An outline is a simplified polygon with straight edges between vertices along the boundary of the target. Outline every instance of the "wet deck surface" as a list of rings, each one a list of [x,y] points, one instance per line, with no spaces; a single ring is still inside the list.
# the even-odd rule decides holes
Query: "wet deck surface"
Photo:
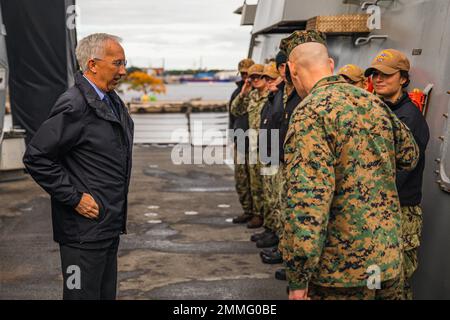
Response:
[[[128,235],[122,236],[119,252],[119,299],[285,299],[286,283],[273,279],[273,273],[280,265],[272,266],[262,264],[259,257],[259,251],[249,239],[252,232],[244,227],[230,223],[230,219],[241,212],[234,186],[233,172],[227,165],[189,165],[175,166],[170,159],[171,148],[161,146],[135,145],[133,175],[129,198],[129,208]],[[62,282],[58,245],[52,241],[49,197],[28,178],[18,182],[0,184],[0,299],[61,299]]]

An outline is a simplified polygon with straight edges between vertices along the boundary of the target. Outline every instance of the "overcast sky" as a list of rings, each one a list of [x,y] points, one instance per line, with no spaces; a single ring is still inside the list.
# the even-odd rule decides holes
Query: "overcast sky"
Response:
[[[77,30],[79,39],[91,33],[98,32],[105,32],[117,35],[123,38],[123,43],[129,64],[139,66],[149,66],[158,67],[162,66],[164,57],[166,69],[183,69],[199,67],[202,60],[202,67],[228,69],[235,69],[239,60],[247,55],[249,44],[251,27],[240,26],[240,15],[233,14],[234,10],[242,4],[244,0],[93,0],[76,0],[80,10],[80,24]]]

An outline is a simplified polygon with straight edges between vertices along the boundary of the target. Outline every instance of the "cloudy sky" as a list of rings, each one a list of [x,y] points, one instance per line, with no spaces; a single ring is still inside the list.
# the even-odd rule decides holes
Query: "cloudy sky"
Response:
[[[80,11],[79,24],[77,30],[79,38],[95,32],[105,32],[117,35],[123,38],[123,43],[130,65],[161,67],[164,60],[166,69],[175,69],[198,68],[201,62],[203,67],[212,68],[235,69],[238,61],[247,55],[249,44],[251,27],[240,27],[240,16],[232,12],[242,4],[244,0],[94,0],[76,0]],[[248,1],[249,4],[257,1]]]

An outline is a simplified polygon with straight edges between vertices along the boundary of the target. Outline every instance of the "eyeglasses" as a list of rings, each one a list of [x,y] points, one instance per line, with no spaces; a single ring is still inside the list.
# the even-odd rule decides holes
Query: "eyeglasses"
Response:
[[[122,66],[126,67],[127,65],[127,60],[115,60],[113,61],[112,62],[112,63],[115,67],[120,68]],[[102,61],[106,61],[106,60],[98,58],[93,58],[96,60]]]

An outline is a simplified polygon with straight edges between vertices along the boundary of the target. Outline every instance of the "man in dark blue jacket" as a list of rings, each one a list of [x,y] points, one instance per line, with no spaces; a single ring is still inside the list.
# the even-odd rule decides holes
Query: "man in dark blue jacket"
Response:
[[[54,240],[60,244],[60,250],[64,283],[63,292],[63,299],[115,299],[117,280],[117,254],[120,234],[126,233],[127,207],[127,197],[130,179],[133,139],[133,123],[124,104],[114,91],[121,78],[126,75],[126,63],[124,51],[119,43],[120,39],[109,34],[93,34],[80,41],[76,51],[78,61],[83,71],[75,75],[75,85],[60,96],[47,118],[31,141],[24,156],[24,163],[28,171],[37,183],[51,195]]]
[[[421,208],[423,173],[425,166],[425,152],[429,138],[429,129],[425,119],[419,109],[411,100],[405,90],[409,83],[410,62],[403,53],[393,49],[388,49],[381,52],[373,61],[370,67],[366,71],[365,76],[372,76],[376,94],[380,96],[402,122],[409,127],[420,149],[420,158],[415,170],[408,172],[398,172],[396,181],[402,212],[403,263],[404,289],[404,299],[412,299],[413,294],[410,283],[410,279],[418,266],[418,252],[422,227],[422,212]]]

